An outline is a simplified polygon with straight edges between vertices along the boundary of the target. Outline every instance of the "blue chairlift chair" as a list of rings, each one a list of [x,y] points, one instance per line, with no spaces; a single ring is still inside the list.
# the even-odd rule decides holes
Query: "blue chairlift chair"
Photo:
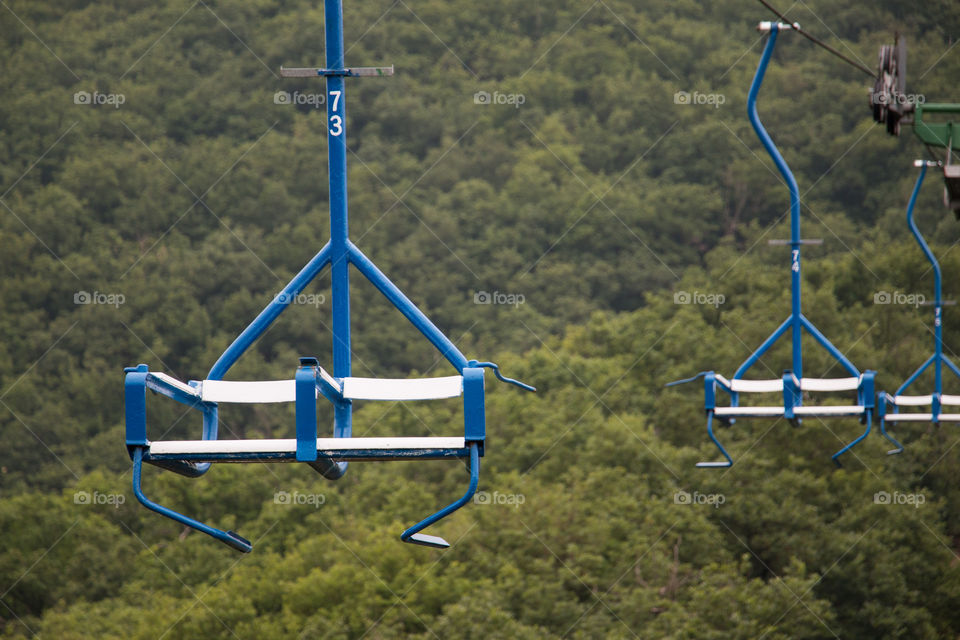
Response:
[[[667,386],[691,382],[703,376],[708,435],[723,457],[722,461],[699,462],[697,466],[703,468],[723,468],[733,465],[732,458],[716,437],[713,426],[714,417],[730,426],[738,418],[785,418],[796,426],[805,417],[858,417],[866,427],[862,434],[833,454],[832,458],[839,467],[839,457],[866,437],[871,429],[872,415],[875,409],[874,371],[861,372],[801,313],[801,245],[813,242],[801,240],[800,230],[800,200],[798,186],[793,174],[759,119],[756,106],[757,96],[780,31],[792,30],[792,24],[761,22],[757,29],[769,35],[748,95],[748,117],[757,135],[787,184],[790,196],[791,234],[790,246],[791,312],[785,321],[743,362],[729,379],[713,371],[703,372],[691,378],[674,382]],[[842,378],[810,378],[803,375],[802,331],[809,333],[848,374]],[[743,377],[778,340],[789,332],[792,340],[792,367],[779,378],[758,380]],[[842,405],[803,405],[803,395],[812,392],[849,393],[855,403]],[[777,394],[781,401],[765,406],[739,406],[742,394]],[[717,400],[720,390],[730,398],[729,405],[719,406]]]
[[[326,68],[280,68],[283,77],[323,77],[326,81],[331,239],[237,337],[213,365],[205,380],[184,382],[142,364],[125,370],[126,445],[133,462],[133,489],[138,500],[149,509],[213,537],[241,552],[249,552],[253,545],[235,532],[220,530],[154,502],[144,495],[141,484],[143,462],[190,477],[202,476],[214,462],[306,462],[329,480],[344,475],[349,461],[392,460],[468,459],[470,481],[464,496],[404,531],[400,538],[406,542],[441,548],[450,546],[443,538],[420,532],[469,502],[477,487],[480,457],[484,454],[485,431],[484,368],[492,369],[498,379],[531,391],[535,388],[505,377],[494,363],[469,360],[348,237],[345,97],[344,77],[392,76],[393,67],[344,68],[342,0],[325,0]],[[455,368],[457,375],[425,379],[372,379],[352,376],[351,358],[349,267],[354,266],[426,337]],[[302,357],[292,379],[264,381],[224,381],[227,371],[317,275],[328,264],[332,269],[333,373],[328,373],[314,357]],[[351,438],[354,400],[402,401],[450,398],[463,395],[464,433],[451,437]],[[293,403],[295,407],[295,439],[218,440],[218,409],[224,403]],[[163,395],[198,411],[204,424],[200,441],[150,441],[146,425],[146,390]],[[317,401],[321,397],[332,403],[334,410],[333,438],[318,438]]]
[[[944,407],[960,407],[960,395],[943,394],[943,372],[944,366],[960,379],[960,369],[943,354],[942,323],[942,275],[940,265],[920,232],[914,219],[914,208],[928,167],[941,166],[940,162],[917,160],[913,164],[919,168],[919,173],[907,206],[907,225],[934,271],[934,352],[892,395],[883,391],[879,393],[878,412],[882,434],[896,447],[887,454],[900,454],[904,446],[889,434],[886,427],[888,422],[928,422],[936,424],[942,422],[960,422],[960,412],[943,412]],[[924,395],[905,395],[906,390],[932,365],[934,374],[934,385],[932,393]],[[901,407],[929,407],[929,411],[913,411],[901,412]]]

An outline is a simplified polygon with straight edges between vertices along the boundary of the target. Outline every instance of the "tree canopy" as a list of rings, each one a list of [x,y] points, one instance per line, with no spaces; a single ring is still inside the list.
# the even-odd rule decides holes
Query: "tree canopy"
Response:
[[[344,3],[348,65],[395,65],[394,77],[348,80],[347,121],[351,237],[470,358],[497,360],[507,374],[538,386],[536,396],[488,383],[488,440],[478,500],[441,525],[453,548],[443,552],[399,543],[399,531],[463,491],[463,466],[448,462],[356,464],[334,483],[299,465],[221,465],[195,481],[148,467],[147,495],[256,542],[245,557],[140,507],[133,495],[123,427],[122,368],[142,362],[183,379],[200,379],[233,338],[323,244],[329,236],[322,80],[279,78],[279,66],[309,66],[323,60],[324,6],[300,0],[6,1],[0,9],[0,265],[0,637],[656,638],[943,638],[960,636],[960,487],[960,437],[950,425],[898,425],[906,452],[894,457],[875,433],[837,471],[829,456],[864,429],[856,420],[740,421],[721,433],[738,463],[720,472],[694,468],[716,453],[706,436],[699,387],[663,385],[709,368],[728,374],[788,315],[788,249],[767,244],[789,234],[787,191],[746,120],[746,95],[763,44],[754,24],[771,17],[758,2],[682,0],[492,3],[368,0]],[[932,297],[933,272],[904,226],[904,210],[923,150],[908,130],[892,139],[870,117],[867,78],[792,33],[782,35],[759,99],[760,115],[801,184],[804,237],[825,239],[804,251],[804,312],[860,369],[876,369],[878,389],[894,390],[933,348],[933,313],[921,304],[877,304],[879,293]],[[869,67],[897,31],[911,43],[907,91],[929,102],[960,101],[960,9],[950,1],[810,2],[789,7],[791,18]],[[417,377],[447,370],[438,353],[355,271],[352,279],[355,374]],[[330,361],[329,275],[323,274],[231,371],[233,379],[289,378],[302,354]],[[354,430],[370,435],[453,435],[462,421],[457,402],[360,405]],[[943,264],[945,297],[957,297],[957,223],[943,208],[938,178],[930,175],[915,216]],[[293,437],[292,409],[225,409],[222,428],[229,437]],[[169,404],[151,402],[150,433],[196,438],[200,426]],[[947,354],[960,361],[960,311],[948,305],[943,318]],[[838,374],[809,340],[805,367],[817,376]],[[782,344],[757,365],[774,377],[790,364]]]

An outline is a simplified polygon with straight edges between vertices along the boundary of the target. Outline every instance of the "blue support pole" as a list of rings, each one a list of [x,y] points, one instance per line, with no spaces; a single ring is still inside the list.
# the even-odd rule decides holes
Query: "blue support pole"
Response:
[[[345,97],[344,76],[335,73],[344,69],[343,21],[341,0],[324,0],[326,68],[334,73],[326,76],[327,122],[330,226],[331,240],[333,337],[333,375],[339,379],[352,376],[351,352],[349,280],[349,258]],[[334,437],[350,437],[352,432],[352,405],[347,403],[334,403]]]
[[[798,185],[792,172],[759,119],[756,106],[757,97],[770,59],[775,46],[780,26],[774,22],[771,27],[768,39],[748,94],[748,113],[749,119],[758,137],[786,182],[790,193],[791,229],[791,308],[792,352],[792,371],[798,379],[803,377],[802,360],[801,284],[800,255],[801,240],[800,231],[800,205]]]
[[[921,164],[919,174],[907,206],[907,223],[910,230],[934,270],[935,278],[935,297],[934,306],[935,328],[935,348],[933,357],[935,382],[935,393],[939,396],[942,392],[942,278],[941,269],[939,264],[919,230],[914,219],[914,210],[918,195],[926,174],[927,166],[925,162]]]
[[[737,379],[741,378],[759,359],[787,330],[793,326],[792,318],[787,318],[761,345],[761,346],[750,355],[747,360],[742,363],[735,373],[733,377]]]
[[[857,378],[860,374],[859,370],[813,325],[806,317],[801,314],[800,318],[801,324],[830,355],[841,364],[850,376]]]
[[[245,351],[261,336],[272,323],[296,298],[330,260],[331,245],[329,241],[301,270],[241,333],[216,361],[207,376],[208,379],[220,380]]]
[[[349,243],[350,258],[359,270],[442,354],[461,373],[468,364],[468,360],[460,351],[413,303],[399,288],[384,275],[381,270],[353,244]],[[334,376],[339,377],[335,372]]]
[[[801,297],[801,255],[800,204],[799,189],[795,177],[760,120],[757,110],[757,98],[781,28],[790,28],[773,22],[769,25],[770,33],[749,90],[747,104],[748,117],[755,132],[765,149],[773,160],[788,187],[790,199],[790,215],[791,237],[790,241],[791,315],[740,365],[733,378],[740,379],[778,339],[789,329],[791,333],[792,347],[792,374],[799,380],[803,378],[802,341],[803,329],[807,330],[824,349],[845,368],[851,376],[859,376],[859,370],[802,314]],[[797,407],[801,403],[798,396]]]

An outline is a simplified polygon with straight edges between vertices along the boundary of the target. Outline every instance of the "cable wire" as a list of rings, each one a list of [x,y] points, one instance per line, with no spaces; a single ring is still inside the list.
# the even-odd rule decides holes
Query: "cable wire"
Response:
[[[785,15],[780,12],[764,0],[757,0],[785,22],[791,25],[793,29],[812,42],[825,49],[836,56],[867,74],[872,78],[876,78],[878,74],[868,68],[864,65],[851,59],[839,51],[814,37],[800,27],[798,23],[790,21]]]

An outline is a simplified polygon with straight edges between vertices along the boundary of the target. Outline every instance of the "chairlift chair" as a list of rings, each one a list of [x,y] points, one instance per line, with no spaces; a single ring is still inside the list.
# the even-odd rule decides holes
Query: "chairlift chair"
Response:
[[[890,435],[886,428],[888,422],[960,422],[960,409],[944,412],[944,407],[960,407],[960,395],[943,394],[943,366],[960,379],[960,370],[943,352],[942,325],[942,310],[944,303],[942,296],[942,273],[939,263],[917,227],[914,217],[914,209],[928,167],[937,167],[941,163],[934,161],[917,160],[913,164],[920,169],[907,206],[907,225],[934,270],[934,353],[892,394],[883,391],[879,394],[878,413],[882,435],[896,447],[887,454],[900,454],[904,449],[903,445]],[[906,390],[932,365],[934,374],[934,389],[929,395],[905,395]],[[929,411],[913,411],[901,412],[902,407],[929,407]]]
[[[696,463],[700,468],[723,468],[732,466],[733,460],[714,433],[714,418],[730,426],[737,418],[785,418],[795,425],[809,417],[858,417],[866,427],[862,434],[833,454],[832,458],[839,467],[839,457],[865,438],[869,434],[875,406],[874,371],[859,371],[801,312],[801,245],[816,242],[801,239],[799,190],[794,175],[760,121],[756,107],[757,97],[780,31],[788,31],[798,26],[775,22],[761,22],[757,29],[769,35],[748,95],[748,115],[755,132],[786,182],[790,196],[791,227],[790,254],[791,288],[791,312],[787,319],[743,362],[729,379],[713,371],[705,371],[689,379],[672,382],[668,386],[704,379],[705,403],[708,435],[725,460]],[[783,372],[780,378],[756,380],[743,378],[766,352],[789,331],[792,343],[792,368]],[[840,378],[810,378],[803,375],[802,337],[805,330],[846,372],[847,376]],[[843,405],[803,405],[803,395],[810,393],[832,393],[847,392],[854,402]],[[781,401],[763,406],[739,406],[742,394],[777,394]],[[718,405],[718,397],[721,391],[730,397],[729,405]]]
[[[485,430],[484,369],[490,368],[498,379],[531,391],[535,388],[502,375],[495,363],[470,360],[428,319],[390,279],[348,238],[346,163],[346,134],[344,78],[392,76],[394,67],[344,67],[342,0],[324,0],[326,68],[281,68],[282,77],[322,77],[326,80],[331,239],[239,335],[217,360],[204,380],[184,382],[142,364],[125,369],[125,405],[126,445],[133,462],[133,489],[138,500],[149,509],[206,534],[241,552],[250,552],[252,543],[233,531],[223,531],[149,500],[141,488],[143,462],[190,477],[204,475],[213,463],[305,462],[330,480],[344,475],[349,461],[467,459],[470,476],[466,493],[459,499],[402,532],[402,541],[439,548],[450,546],[443,538],[420,532],[467,503],[477,489],[480,457],[484,456]],[[352,376],[351,352],[349,268],[352,264],[426,337],[455,368],[457,375],[424,379],[373,379]],[[234,364],[328,264],[332,270],[333,373],[327,372],[314,357],[302,357],[291,379],[264,381],[227,381],[223,378]],[[351,437],[354,400],[403,401],[449,398],[463,396],[464,426],[462,435],[447,437]],[[295,407],[295,438],[224,440],[218,438],[218,412],[221,405],[233,403],[293,403]],[[203,425],[201,440],[155,441],[148,438],[146,420],[146,390],[168,397],[200,413]],[[317,400],[322,397],[334,407],[333,438],[318,438]]]

